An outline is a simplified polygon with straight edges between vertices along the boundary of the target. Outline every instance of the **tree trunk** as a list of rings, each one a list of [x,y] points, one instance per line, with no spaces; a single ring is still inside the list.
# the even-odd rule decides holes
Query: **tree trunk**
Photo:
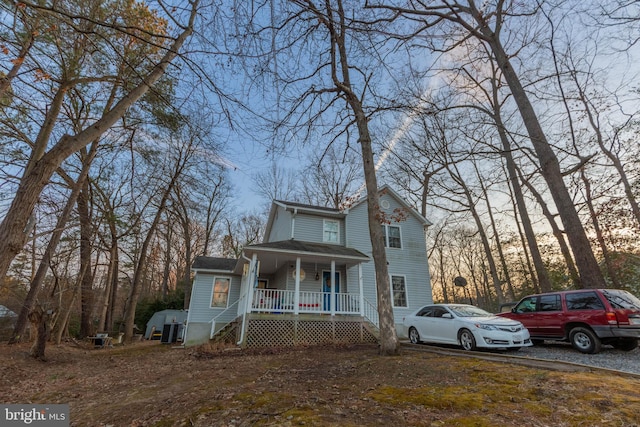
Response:
[[[555,222],[554,215],[550,212],[545,200],[532,184],[519,173],[520,181],[527,187],[538,203],[552,230],[552,232],[556,239],[562,255],[575,288],[580,288],[580,281],[578,272],[575,267],[571,252],[565,241],[563,233]]]
[[[581,288],[598,288],[604,286],[604,278],[592,250],[591,246],[569,193],[565,184],[558,160],[547,140],[535,112],[521,83],[499,41],[491,30],[486,26],[481,29],[488,41],[517,105],[535,151],[540,163],[540,172],[546,181],[564,227],[578,269]]]
[[[22,306],[11,337],[10,336],[9,344],[20,342],[26,328],[28,315],[34,308],[36,300],[50,266],[51,258],[56,250],[81,190],[90,170],[90,166],[97,152],[98,143],[94,143],[91,148],[88,155],[84,158],[82,170],[78,176],[77,181],[71,187],[71,192],[67,201],[56,223],[56,227],[51,236],[44,253],[38,268],[30,284],[29,291]]]
[[[591,184],[583,169],[580,173],[581,178],[585,186],[585,198],[588,210],[589,211],[596,236],[596,239],[601,249],[604,262],[608,274],[614,288],[619,288],[621,287],[619,282],[617,272],[612,262],[610,254],[606,244],[605,238],[597,216],[593,202],[591,188]]]
[[[82,189],[77,199],[77,210],[79,219],[80,231],[80,270],[81,278],[80,291],[81,313],[79,337],[82,338],[93,335],[93,324],[92,320],[93,316],[93,275],[91,272],[91,254],[92,250],[91,243],[92,231],[91,220],[89,210],[89,188],[87,180],[82,183]]]
[[[497,273],[497,267],[491,249],[489,241],[480,217],[475,206],[475,202],[469,189],[457,170],[457,168],[454,163],[455,172],[449,168],[453,165],[447,165],[446,168],[450,175],[462,190],[467,201],[467,205],[476,225],[477,230],[485,253],[485,258],[489,265],[489,271],[496,294],[498,303],[504,302],[504,298],[503,294],[501,281]]]
[[[50,327],[49,322],[51,315],[44,311],[43,307],[37,307],[29,313],[29,319],[32,325],[32,329],[36,335],[35,340],[29,352],[30,356],[36,359],[44,361],[46,360],[45,354],[46,344],[49,337],[49,331]]]

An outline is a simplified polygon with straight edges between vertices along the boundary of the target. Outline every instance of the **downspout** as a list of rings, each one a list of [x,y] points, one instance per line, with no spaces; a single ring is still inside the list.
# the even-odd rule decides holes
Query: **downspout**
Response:
[[[182,343],[185,347],[188,335],[188,328],[191,321],[191,315],[192,311],[191,308],[192,300],[190,300],[189,303],[189,307],[187,311],[187,319],[186,323],[183,334],[184,332]],[[196,273],[193,280],[191,285],[192,291],[195,283],[195,280],[197,276],[197,271]]]
[[[249,273],[247,279],[248,280],[246,297],[247,299],[245,307],[242,317],[241,334],[239,341],[238,340],[237,345],[241,345],[244,341],[245,337],[246,324],[246,320],[247,312],[250,310],[253,293],[253,289],[257,275],[257,255],[258,254],[254,253],[251,259],[247,258],[243,253],[242,257],[246,260],[250,262],[250,268]]]
[[[295,237],[295,221],[296,215],[297,217],[298,209],[296,208],[294,208],[292,216],[291,230],[291,234],[290,239],[294,239]]]

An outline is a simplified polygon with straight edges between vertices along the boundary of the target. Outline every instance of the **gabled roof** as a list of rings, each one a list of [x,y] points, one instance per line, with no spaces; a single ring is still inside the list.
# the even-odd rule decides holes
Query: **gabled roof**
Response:
[[[233,271],[238,260],[237,259],[221,258],[212,257],[204,256],[196,257],[192,265],[192,270],[201,270],[220,271],[229,272]]]
[[[405,199],[401,196],[389,186],[385,184],[378,190],[380,194],[389,194],[402,206],[409,212],[419,221],[425,226],[429,226],[433,224],[423,216],[412,206],[407,203]],[[364,203],[366,204],[367,199],[366,195],[362,197],[350,207],[351,210],[360,205]]]

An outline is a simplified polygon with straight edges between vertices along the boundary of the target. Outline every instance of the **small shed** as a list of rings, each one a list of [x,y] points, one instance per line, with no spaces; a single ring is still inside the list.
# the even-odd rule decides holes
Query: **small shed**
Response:
[[[17,314],[5,306],[4,305],[0,305],[0,318],[17,318],[18,316]]]
[[[155,313],[147,323],[145,335],[145,339],[153,339],[152,333],[162,333],[166,325],[183,325],[186,323],[188,311],[184,310],[166,309]]]
[[[4,305],[0,305],[0,340],[5,340],[10,337],[16,322],[18,315]]]

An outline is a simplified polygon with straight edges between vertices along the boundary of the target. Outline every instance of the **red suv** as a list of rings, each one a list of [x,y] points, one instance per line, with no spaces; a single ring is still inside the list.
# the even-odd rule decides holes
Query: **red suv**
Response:
[[[540,343],[544,340],[554,340],[569,341],[577,351],[591,354],[599,352],[602,344],[609,344],[620,350],[631,351],[637,347],[640,336],[640,299],[625,290],[603,289],[585,289],[581,290],[554,292],[527,296],[518,302],[510,312],[501,313],[497,315],[521,321],[529,331],[532,341]]]

